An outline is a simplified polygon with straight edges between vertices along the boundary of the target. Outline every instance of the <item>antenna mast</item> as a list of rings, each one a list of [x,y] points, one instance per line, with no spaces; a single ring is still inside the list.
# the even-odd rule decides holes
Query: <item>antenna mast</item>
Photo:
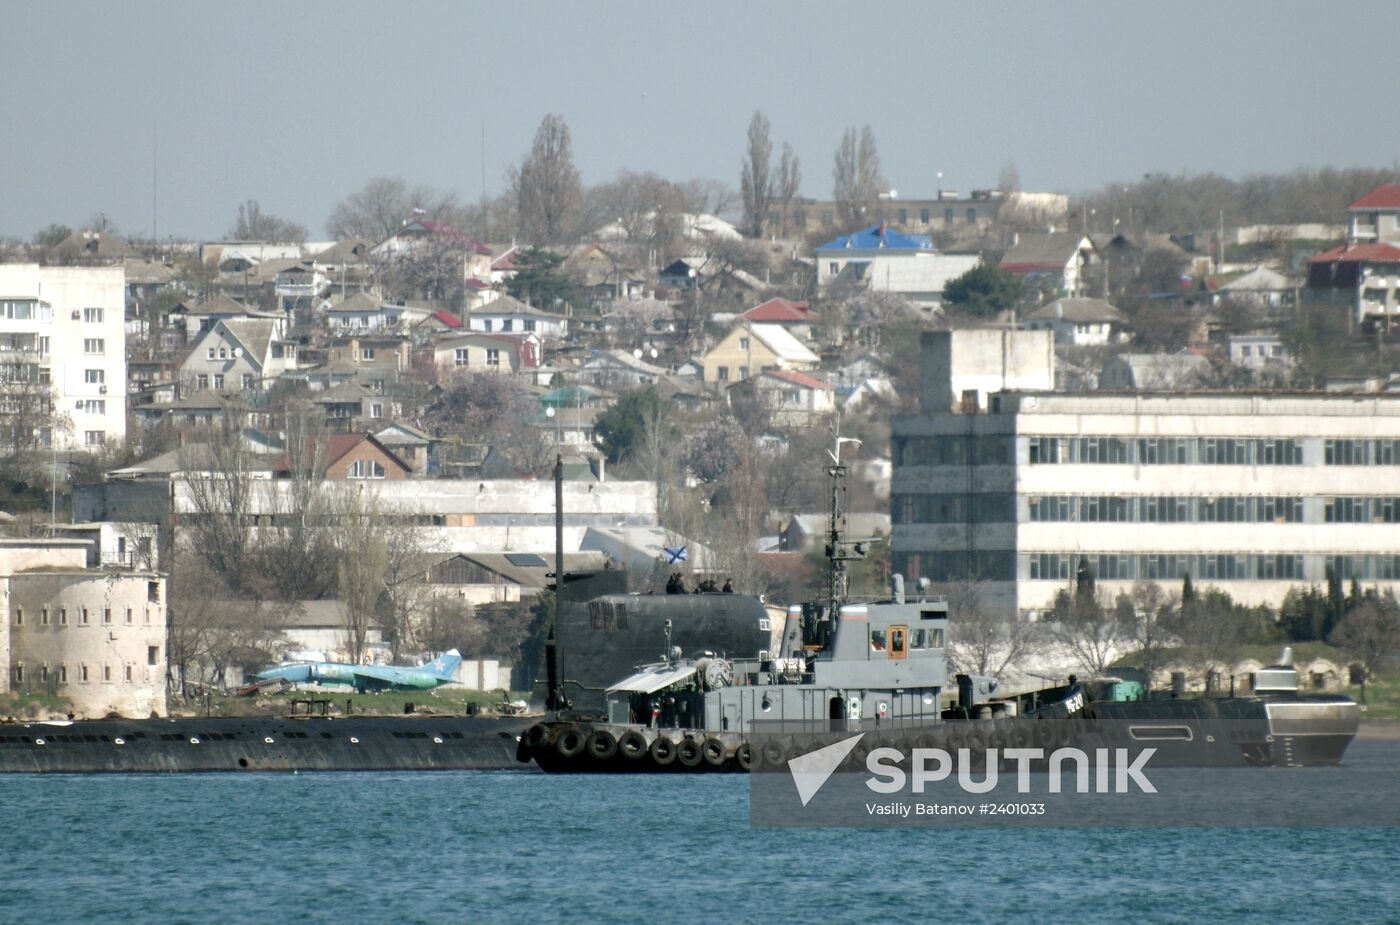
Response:
[[[846,466],[841,462],[840,455],[842,443],[861,444],[860,440],[853,438],[844,438],[837,435],[834,439],[833,450],[827,451],[832,463],[826,468],[831,480],[831,494],[828,537],[825,550],[828,566],[828,599],[829,613],[834,617],[848,593],[848,577],[845,563],[849,560],[863,558],[864,550],[857,544],[856,555],[851,555],[846,552],[845,525]]]

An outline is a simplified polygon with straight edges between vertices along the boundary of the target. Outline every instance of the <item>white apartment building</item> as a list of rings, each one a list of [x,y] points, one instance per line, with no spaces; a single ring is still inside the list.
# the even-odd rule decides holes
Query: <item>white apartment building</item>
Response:
[[[53,419],[61,424],[42,436],[62,448],[92,449],[124,441],[126,424],[125,291],[124,270],[120,267],[42,267],[36,264],[0,264],[0,376],[31,376],[52,388]]]
[[[59,539],[0,540],[0,662],[5,669],[0,691],[48,692],[65,698],[76,715],[98,719],[112,711],[131,718],[166,713],[166,640],[165,577],[146,570],[117,570],[87,567],[89,544],[83,540]]]
[[[1086,559],[1099,585],[1111,595],[1144,578],[1177,590],[1188,572],[1197,588],[1216,585],[1242,603],[1278,605],[1291,587],[1325,584],[1328,574],[1400,591],[1400,394],[1199,393],[1076,394],[1023,390],[993,391],[981,408],[967,400],[954,405],[950,391],[925,380],[923,414],[896,420],[893,439],[892,542],[895,570],[936,581],[981,579],[997,609],[1035,615],[1050,608],[1056,592],[1071,585],[1079,560]],[[924,373],[947,367],[952,338],[947,333],[925,334]]]

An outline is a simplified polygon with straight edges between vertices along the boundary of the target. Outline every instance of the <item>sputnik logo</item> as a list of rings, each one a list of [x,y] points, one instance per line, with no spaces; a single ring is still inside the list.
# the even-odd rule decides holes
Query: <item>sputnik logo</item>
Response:
[[[789,760],[788,766],[802,804],[804,808],[817,793],[865,735],[861,733]]]

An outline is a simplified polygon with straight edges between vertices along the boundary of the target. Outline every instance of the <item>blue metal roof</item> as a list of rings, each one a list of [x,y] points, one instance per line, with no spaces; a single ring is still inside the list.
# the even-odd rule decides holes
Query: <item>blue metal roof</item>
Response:
[[[876,224],[848,235],[841,236],[816,248],[817,252],[839,250],[933,250],[931,236],[906,234],[892,230],[882,224]]]

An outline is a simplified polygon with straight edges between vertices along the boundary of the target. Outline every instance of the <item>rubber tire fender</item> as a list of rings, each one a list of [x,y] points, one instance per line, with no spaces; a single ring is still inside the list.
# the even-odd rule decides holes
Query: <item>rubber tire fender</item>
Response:
[[[599,761],[608,761],[618,753],[618,742],[615,736],[607,729],[595,729],[588,738],[587,747],[590,756]]]
[[[752,767],[754,755],[751,747],[748,742],[742,742],[736,749],[734,757],[739,768],[744,771],[750,771]]]
[[[704,762],[713,767],[722,767],[726,760],[726,748],[723,742],[717,738],[707,737],[700,746]]]
[[[769,738],[759,750],[763,768],[779,768],[783,763],[786,751],[783,744],[777,738]]]
[[[548,747],[549,743],[550,731],[549,727],[542,723],[536,723],[530,727],[525,736],[525,744],[532,749],[543,749]]]
[[[649,746],[648,753],[654,763],[662,767],[666,767],[674,763],[677,757],[677,745],[665,736],[658,736]]]
[[[688,768],[698,767],[703,761],[700,741],[692,737],[686,737],[677,746],[677,759],[684,766]]]
[[[645,757],[648,753],[648,742],[644,734],[634,729],[624,733],[618,741],[618,749],[624,757],[634,760]]]
[[[555,740],[554,744],[557,752],[561,757],[569,759],[577,757],[584,751],[590,734],[590,730],[571,725],[564,729]]]

